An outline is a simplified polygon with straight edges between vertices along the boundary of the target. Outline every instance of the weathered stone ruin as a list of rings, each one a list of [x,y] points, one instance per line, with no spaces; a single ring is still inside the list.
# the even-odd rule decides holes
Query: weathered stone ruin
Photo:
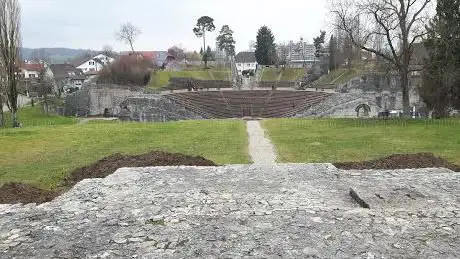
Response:
[[[120,104],[129,96],[137,95],[143,93],[143,89],[138,87],[114,85],[88,85],[83,87],[78,91],[73,93],[65,97],[65,114],[73,116],[100,116],[104,115],[112,116],[116,116],[121,112]]]

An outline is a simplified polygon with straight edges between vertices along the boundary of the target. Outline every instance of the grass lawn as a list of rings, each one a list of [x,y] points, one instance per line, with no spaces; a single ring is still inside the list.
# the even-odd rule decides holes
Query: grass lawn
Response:
[[[262,81],[291,81],[293,82],[300,78],[304,75],[304,69],[302,68],[287,68],[283,70],[284,69],[268,68],[263,68],[262,75]]]
[[[151,89],[159,88],[168,85],[170,78],[191,78],[199,80],[230,80],[230,70],[223,69],[219,68],[220,69],[211,69],[203,70],[205,69],[197,70],[170,71],[158,71],[153,74],[150,82],[148,87]]]
[[[396,153],[408,153],[431,152],[438,156],[445,158],[454,163],[460,164],[460,120],[451,119],[447,120],[387,120],[331,119],[275,119],[262,122],[276,148],[279,162],[323,162],[356,161],[368,160]]]
[[[73,124],[67,125],[26,127],[19,129],[0,129],[0,184],[13,181],[33,184],[42,188],[53,188],[68,173],[74,169],[87,165],[109,155],[119,152],[129,154],[136,154],[143,153],[153,150],[161,150],[171,152],[178,152],[190,155],[200,155],[219,164],[236,163],[249,163],[247,148],[247,135],[244,122],[240,121],[184,121],[182,122],[160,123],[144,123],[98,122],[81,125]],[[65,120],[68,118],[60,118],[55,121]]]
[[[58,116],[45,114],[42,110],[42,106],[38,103],[35,107],[29,106],[24,107],[19,110],[18,115],[19,120],[23,127],[40,126],[65,125],[74,124],[78,121],[74,118]],[[6,121],[6,127],[12,127],[11,113],[7,112],[5,113]]]
[[[347,69],[341,68],[333,71],[326,75],[324,75],[314,82],[315,85],[328,84],[343,84],[349,81],[355,77],[358,76],[361,71],[360,69],[355,68]]]

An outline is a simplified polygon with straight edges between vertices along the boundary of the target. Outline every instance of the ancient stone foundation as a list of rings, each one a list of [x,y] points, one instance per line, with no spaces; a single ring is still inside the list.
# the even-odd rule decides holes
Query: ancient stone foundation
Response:
[[[198,119],[202,119],[202,117],[191,111],[179,106],[163,95],[147,94],[149,95],[139,95],[126,98],[120,105],[119,119],[126,121],[131,121],[148,122],[157,121],[162,122],[179,120]]]
[[[244,257],[267,258],[279,257],[294,258],[460,258],[460,207],[459,202],[460,174],[444,169],[342,171],[329,164],[311,164],[307,165],[277,165],[263,168],[254,166],[190,167],[124,168],[104,179],[83,180],[67,193],[49,203],[38,205],[0,205],[0,258],[240,258]],[[350,196],[350,188],[370,207],[364,208]]]

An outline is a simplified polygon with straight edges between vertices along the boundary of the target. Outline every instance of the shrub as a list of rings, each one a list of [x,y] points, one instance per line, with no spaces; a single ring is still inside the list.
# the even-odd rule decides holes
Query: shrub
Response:
[[[98,80],[97,81],[98,84],[110,84],[127,85],[144,86],[149,83],[152,71],[156,69],[156,68],[152,61],[143,57],[135,55],[129,56],[122,56],[117,60],[113,63],[105,67],[101,72]]]

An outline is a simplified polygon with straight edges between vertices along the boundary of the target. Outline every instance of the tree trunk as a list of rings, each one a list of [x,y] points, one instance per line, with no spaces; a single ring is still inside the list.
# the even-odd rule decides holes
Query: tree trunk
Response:
[[[0,128],[4,126],[4,117],[3,108],[2,104],[0,104]]]
[[[12,116],[13,124],[12,123],[13,128],[17,128],[19,127],[19,123],[17,114],[17,110],[15,108],[12,112]]]
[[[203,30],[203,59],[205,64],[205,68],[207,68],[207,57],[204,56],[207,55],[206,41],[205,30]]]
[[[404,117],[410,117],[410,109],[409,90],[409,82],[408,73],[406,69],[402,69],[402,71],[400,71],[401,87],[402,91],[403,103],[403,113]]]
[[[130,41],[130,45],[133,55],[135,53],[133,45],[133,43],[134,42]]]

